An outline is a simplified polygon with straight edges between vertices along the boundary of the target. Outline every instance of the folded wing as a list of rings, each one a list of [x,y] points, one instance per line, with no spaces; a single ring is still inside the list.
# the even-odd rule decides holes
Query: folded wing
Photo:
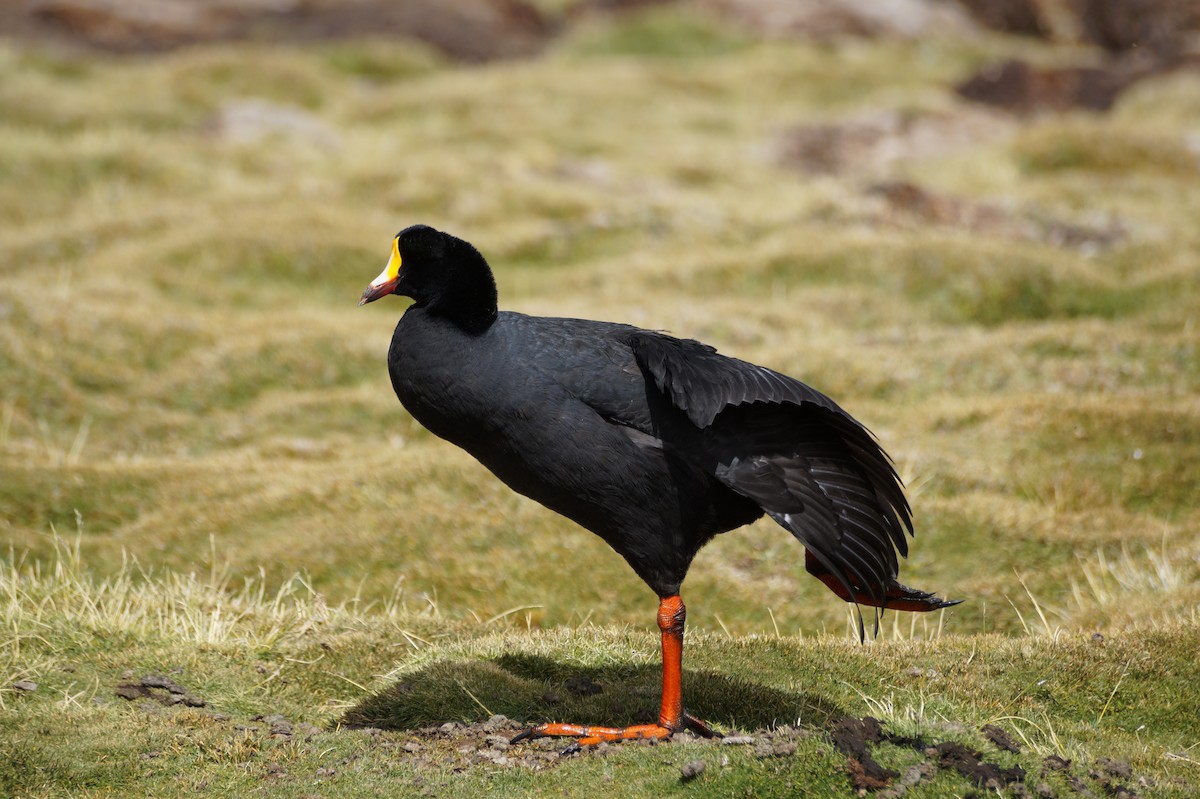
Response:
[[[638,363],[660,392],[700,430],[697,456],[724,485],[758,503],[768,515],[798,538],[810,553],[810,571],[845,589],[844,598],[884,607],[897,588],[898,554],[907,555],[907,536],[912,534],[911,512],[891,460],[867,430],[829,398],[798,380],[750,363],[723,356],[707,345],[651,333],[638,333],[631,342]]]

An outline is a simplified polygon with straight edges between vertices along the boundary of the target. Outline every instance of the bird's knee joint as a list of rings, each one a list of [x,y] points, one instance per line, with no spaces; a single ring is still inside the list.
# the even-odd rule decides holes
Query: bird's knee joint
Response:
[[[676,595],[663,598],[660,602],[658,617],[658,627],[665,633],[682,634],[684,629],[686,616],[686,608],[681,598]]]

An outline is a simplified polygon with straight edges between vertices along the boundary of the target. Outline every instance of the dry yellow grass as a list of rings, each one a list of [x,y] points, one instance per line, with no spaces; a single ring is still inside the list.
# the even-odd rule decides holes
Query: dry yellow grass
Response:
[[[454,69],[414,47],[375,43],[308,48],[208,47],[148,60],[108,60],[3,46],[0,60],[0,539],[23,557],[48,557],[52,530],[80,536],[84,562],[102,575],[129,557],[149,571],[209,570],[211,553],[236,576],[263,573],[272,588],[299,571],[332,602],[390,597],[398,582],[412,606],[433,603],[446,618],[488,617],[528,605],[531,624],[645,623],[653,598],[600,541],[499,486],[479,465],[421,430],[399,408],[386,381],[385,348],[401,304],[353,305],[399,227],[425,221],[473,241],[493,262],[507,309],[613,319],[702,338],[733,354],[794,374],[829,392],[877,432],[910,485],[919,531],[901,579],[968,601],[937,623],[952,633],[1019,632],[1043,609],[1049,627],[1106,628],[1194,615],[1200,601],[1199,262],[1196,74],[1156,79],[1129,93],[1110,116],[1031,119],[973,147],[902,161],[878,176],[809,177],[779,164],[779,139],[795,125],[877,111],[958,113],[946,86],[983,57],[1030,46],[1001,40],[854,43],[828,48],[716,38],[713,57],[657,56],[632,26],[583,29],[537,61]],[[696,625],[733,633],[842,631],[845,608],[803,572],[799,547],[781,530],[766,524],[721,538],[700,555],[686,589]],[[896,218],[867,184],[886,176],[1072,223],[1119,218],[1126,239],[1095,252]],[[229,118],[245,101],[266,102],[275,128],[244,130]]]

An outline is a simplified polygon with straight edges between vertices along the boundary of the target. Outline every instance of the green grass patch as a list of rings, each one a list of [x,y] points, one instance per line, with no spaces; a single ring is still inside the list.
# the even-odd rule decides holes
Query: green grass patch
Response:
[[[652,8],[597,22],[572,35],[565,47],[567,51],[598,57],[614,56],[689,59],[722,57],[746,48],[749,44],[749,38],[721,20],[674,9],[656,9]]]
[[[1111,175],[1151,173],[1183,180],[1200,173],[1200,163],[1181,137],[1156,136],[1110,129],[1080,123],[1072,126],[1046,126],[1023,135],[1016,145],[1016,156],[1023,171],[1031,175],[1041,175],[1058,172],[1085,171]]]
[[[494,790],[544,795],[549,768],[554,795],[582,793],[609,782],[636,796],[707,789],[779,796],[801,787],[837,795],[850,790],[845,757],[834,748],[830,730],[844,717],[878,717],[888,738],[873,749],[880,762],[902,771],[924,760],[924,746],[948,741],[967,745],[1007,768],[1016,764],[1063,796],[1068,775],[1085,781],[1101,756],[1128,763],[1132,779],[1153,780],[1158,796],[1187,797],[1195,780],[1182,753],[1195,742],[1187,712],[1197,685],[1195,625],[1146,628],[1127,634],[1011,638],[983,636],[859,644],[830,636],[811,640],[690,635],[684,679],[689,706],[732,732],[748,732],[767,747],[686,740],[649,748],[626,744],[576,757],[558,756],[554,742],[514,745],[502,761],[483,757],[485,730],[474,726],[500,712],[526,724],[550,717],[624,722],[653,713],[657,679],[653,635],[589,627],[541,633],[476,624],[454,625],[389,604],[369,610],[327,605],[300,582],[272,595],[254,581],[236,590],[218,575],[139,581],[122,571],[98,582],[81,573],[78,555],[65,547],[50,571],[5,568],[0,612],[15,641],[0,654],[5,671],[37,687],[1,690],[0,739],[13,754],[0,767],[0,787],[29,795],[179,793],[200,789],[231,795],[251,789],[288,797],[318,786],[333,796],[348,796],[388,785],[393,795],[419,795],[431,783],[449,797]],[[117,698],[117,688],[159,673],[203,702],[200,707],[164,704],[165,691],[134,701]],[[920,798],[959,795],[973,784],[951,770],[936,771],[910,791]],[[997,724],[1019,743],[1019,755],[991,748],[979,729]],[[680,781],[680,766],[698,758],[708,766],[695,785]],[[1042,764],[1051,754],[1074,762],[1064,774]]]
[[[1063,466],[1040,491],[1056,495],[1063,506],[1076,511],[1115,503],[1131,511],[1150,513],[1166,519],[1178,519],[1195,513],[1194,487],[1200,483],[1200,462],[1193,456],[1200,444],[1200,421],[1192,411],[1133,406],[1129,407],[1065,407],[1051,418],[1043,419],[1035,436],[1020,450],[1015,466],[1041,474],[1041,465],[1031,463],[1036,453],[1057,452]]]

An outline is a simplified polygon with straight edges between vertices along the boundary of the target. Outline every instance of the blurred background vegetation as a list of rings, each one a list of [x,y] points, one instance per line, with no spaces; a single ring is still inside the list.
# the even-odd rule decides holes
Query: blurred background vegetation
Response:
[[[969,601],[937,619],[897,620],[919,634],[1116,628],[1196,617],[1200,603],[1200,98],[1199,13],[1191,2],[1098,0],[842,2],[547,0],[382,2],[6,0],[0,10],[0,272],[0,541],[11,566],[51,558],[55,537],[77,537],[86,569],[105,576],[131,561],[149,575],[218,570],[280,586],[298,572],[330,603],[388,601],[453,620],[504,618],[535,626],[626,623],[649,627],[654,597],[600,540],[507,490],[464,454],[426,434],[398,405],[386,377],[386,349],[401,302],[354,306],[400,228],[423,221],[474,242],[493,263],[506,309],[622,321],[706,340],[726,352],[794,375],[829,393],[876,432],[908,482],[918,530],[902,581]],[[737,634],[842,632],[846,608],[806,574],[798,544],[766,522],[718,539],[699,556],[685,590],[695,627]]]

